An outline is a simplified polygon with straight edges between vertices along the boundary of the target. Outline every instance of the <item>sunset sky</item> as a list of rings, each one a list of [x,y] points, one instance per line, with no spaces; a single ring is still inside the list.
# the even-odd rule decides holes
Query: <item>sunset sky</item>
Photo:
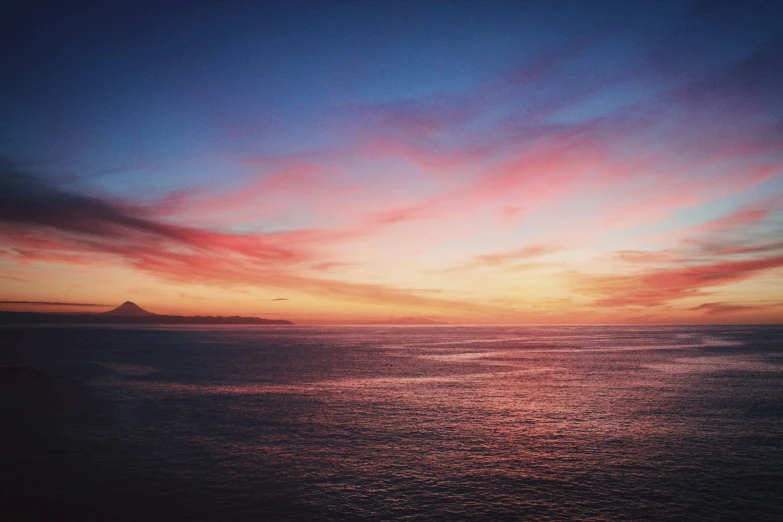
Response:
[[[452,323],[618,323],[783,322],[783,2],[354,2],[201,2],[97,2],[87,8],[53,7],[33,2],[3,17],[0,98],[0,310],[104,311],[128,299],[156,313],[260,316],[304,323],[353,323],[416,315]]]

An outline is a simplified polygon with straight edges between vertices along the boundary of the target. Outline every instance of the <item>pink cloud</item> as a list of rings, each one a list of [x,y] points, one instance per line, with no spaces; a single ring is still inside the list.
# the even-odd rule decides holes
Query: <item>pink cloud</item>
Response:
[[[574,282],[575,291],[596,297],[595,306],[610,307],[638,306],[651,307],[662,305],[682,298],[705,294],[708,290],[728,284],[745,280],[765,271],[783,267],[783,255],[766,258],[743,261],[721,261],[693,266],[689,265],[671,268],[653,268],[627,275],[609,276],[576,276]]]
[[[783,303],[765,304],[761,305],[751,304],[752,305],[726,302],[708,302],[697,306],[687,309],[691,311],[701,311],[708,315],[721,315],[741,313],[765,311],[779,309]]]
[[[480,255],[476,257],[476,262],[488,265],[496,265],[505,264],[510,262],[528,259],[545,255],[563,250],[561,246],[545,244],[537,244],[520,248],[515,250],[497,253]]]
[[[672,250],[648,251],[621,250],[612,253],[613,257],[628,263],[639,264],[656,264],[672,262],[678,259],[678,257]]]
[[[298,275],[297,269],[320,267],[326,269],[325,260],[314,252],[313,243],[324,239],[317,231],[251,235],[229,234],[161,222],[144,214],[143,210],[92,197],[78,196],[56,190],[28,179],[21,190],[11,186],[4,188],[17,191],[16,197],[19,207],[0,210],[0,224],[6,231],[0,245],[8,254],[31,260],[56,263],[66,262],[95,263],[96,258],[106,262],[107,255],[124,261],[135,268],[169,281],[185,283],[202,283],[235,287],[259,286],[282,289],[294,289],[330,298],[481,314],[509,312],[498,308],[460,301],[419,296],[414,290],[387,287],[383,285],[354,283]]]

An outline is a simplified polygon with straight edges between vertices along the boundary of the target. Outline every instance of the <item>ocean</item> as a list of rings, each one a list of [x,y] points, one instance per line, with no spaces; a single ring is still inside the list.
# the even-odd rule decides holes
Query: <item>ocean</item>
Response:
[[[0,402],[4,426],[0,431],[0,517],[4,520],[404,520],[783,520],[783,326],[334,326],[219,327],[0,327],[0,363],[39,370],[0,378]]]

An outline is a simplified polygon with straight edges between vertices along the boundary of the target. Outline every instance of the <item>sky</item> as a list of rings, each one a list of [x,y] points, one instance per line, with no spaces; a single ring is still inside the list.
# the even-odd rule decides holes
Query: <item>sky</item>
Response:
[[[30,2],[14,7],[2,21],[0,67],[0,310],[103,311],[129,300],[157,314],[238,315],[288,319],[298,323],[362,323],[411,316],[458,324],[782,323],[783,307],[783,2],[490,2],[139,2]]]

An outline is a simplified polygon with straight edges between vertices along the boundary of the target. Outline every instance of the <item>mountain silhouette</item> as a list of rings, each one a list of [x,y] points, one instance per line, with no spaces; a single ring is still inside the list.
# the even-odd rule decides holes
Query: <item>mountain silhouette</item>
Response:
[[[129,301],[127,301],[116,308],[104,313],[105,315],[109,315],[129,317],[134,317],[151,316],[156,315],[140,307],[134,303]]]
[[[178,324],[182,325],[191,324],[224,325],[255,325],[262,324],[285,325],[294,324],[287,320],[233,316],[229,317],[215,316],[187,316],[165,315],[156,314],[145,310],[132,302],[127,301],[111,311],[100,313],[49,313],[0,311],[0,324],[149,324]]]

